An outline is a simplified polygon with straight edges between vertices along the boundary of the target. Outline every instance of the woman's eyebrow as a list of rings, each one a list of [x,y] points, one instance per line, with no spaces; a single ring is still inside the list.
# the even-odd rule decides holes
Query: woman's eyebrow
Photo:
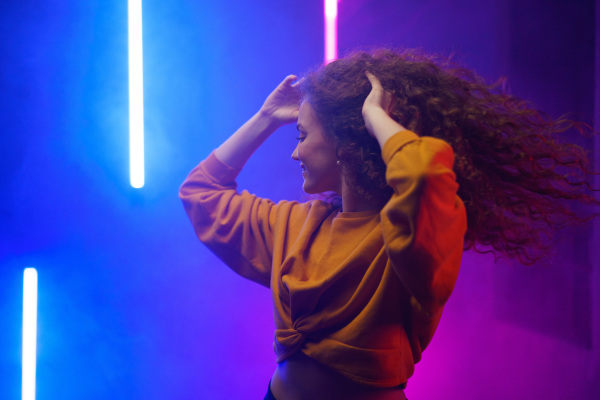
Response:
[[[299,122],[296,126],[296,129],[299,131],[304,130],[304,128]]]

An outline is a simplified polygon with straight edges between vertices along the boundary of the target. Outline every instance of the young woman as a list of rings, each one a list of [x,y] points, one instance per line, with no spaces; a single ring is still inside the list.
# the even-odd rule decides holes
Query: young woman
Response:
[[[578,125],[567,120],[551,120],[521,101],[486,84],[471,71],[414,51],[396,52],[385,50],[372,53],[357,53],[314,71],[298,82],[289,75],[266,100],[260,111],[190,173],[179,192],[198,237],[235,272],[272,290],[276,328],[274,346],[278,362],[265,399],[405,399],[403,388],[433,335],[456,280],[463,250],[481,245],[530,264],[544,247],[543,234],[578,216],[562,200],[573,200],[598,205],[587,184],[590,174],[584,152],[577,146],[557,143],[553,135]],[[300,164],[306,194],[333,193],[335,195],[302,203],[291,201],[276,203],[236,190],[235,178],[253,152],[281,125],[297,122],[299,142],[291,157]]]

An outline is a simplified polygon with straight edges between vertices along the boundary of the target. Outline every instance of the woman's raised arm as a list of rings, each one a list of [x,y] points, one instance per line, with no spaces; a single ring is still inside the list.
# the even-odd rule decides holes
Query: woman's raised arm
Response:
[[[221,145],[215,151],[215,156],[224,163],[235,168],[242,168],[249,158],[258,148],[275,130],[284,125],[297,121],[301,97],[297,82],[293,83],[298,77],[289,74],[267,98],[260,110]]]
[[[372,86],[372,90],[365,100],[362,111],[364,121],[367,129],[370,134],[378,140],[381,149],[389,138],[400,132],[404,132],[407,141],[418,139],[417,135],[411,132],[389,116],[389,111],[393,105],[394,99],[392,94],[384,89],[376,76],[367,71],[366,75]]]

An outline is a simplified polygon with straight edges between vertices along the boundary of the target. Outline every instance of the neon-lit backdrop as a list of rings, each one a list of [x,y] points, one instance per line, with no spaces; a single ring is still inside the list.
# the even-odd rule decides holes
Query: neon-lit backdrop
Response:
[[[263,397],[273,369],[271,300],[268,291],[236,276],[197,242],[177,197],[178,187],[188,171],[256,111],[270,90],[286,76],[324,63],[324,1],[235,0],[231,2],[179,1],[144,3],[144,189],[133,190],[130,183],[128,6],[123,0],[40,2],[24,0],[1,4],[1,131],[0,275],[0,400],[21,396],[23,268],[34,265],[39,273],[37,373],[37,398],[84,399],[251,399]],[[494,263],[489,257],[467,254],[455,291],[436,334],[407,389],[407,398],[516,399],[547,398],[590,399],[600,391],[599,252],[588,225],[561,237],[556,266],[524,270]],[[424,47],[428,52],[456,53],[456,58],[492,80],[507,75],[512,92],[531,99],[555,115],[571,110],[591,119],[593,111],[595,1],[555,4],[534,0],[432,2],[345,0],[337,3],[338,49],[340,56],[356,47],[391,46]],[[302,198],[299,168],[291,158],[296,130],[292,126],[271,137],[248,164],[239,179],[239,187],[272,199]]]

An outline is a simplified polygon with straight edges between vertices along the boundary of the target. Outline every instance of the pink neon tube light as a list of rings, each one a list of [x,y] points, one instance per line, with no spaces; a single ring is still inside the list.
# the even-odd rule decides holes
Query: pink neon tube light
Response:
[[[337,6],[338,0],[324,0],[325,31],[325,64],[337,59],[338,56],[337,51],[337,16],[338,8]]]

